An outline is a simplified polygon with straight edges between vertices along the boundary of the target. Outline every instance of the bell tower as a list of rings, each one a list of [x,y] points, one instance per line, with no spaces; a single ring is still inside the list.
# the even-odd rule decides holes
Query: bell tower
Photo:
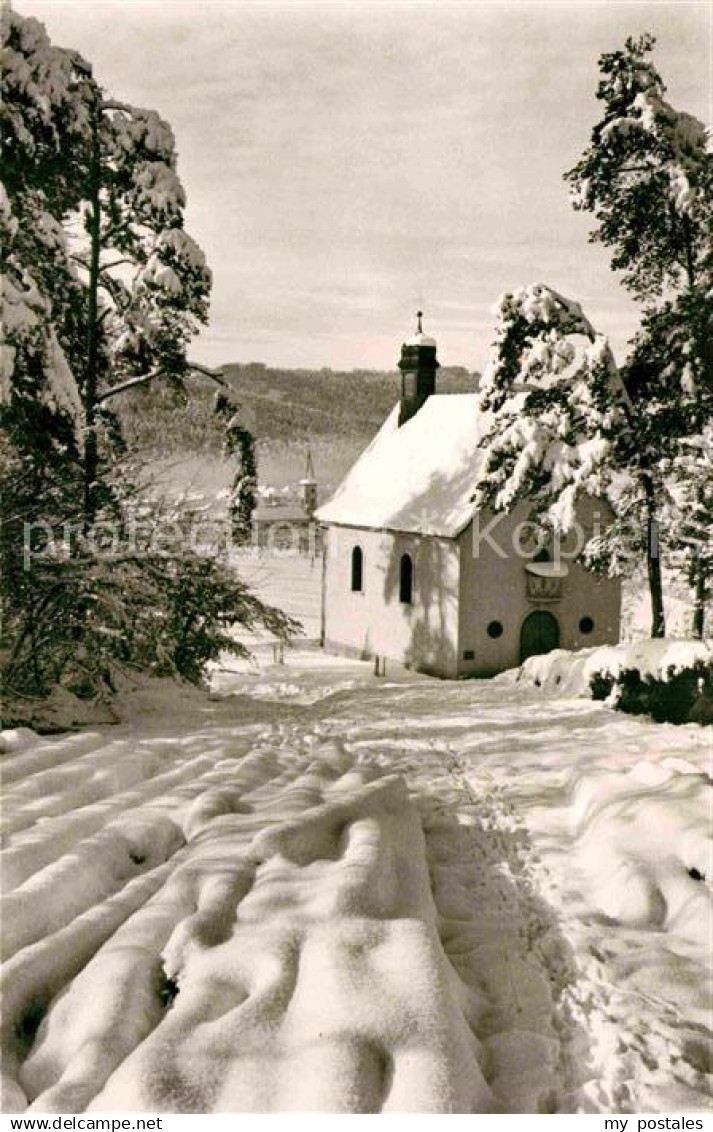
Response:
[[[424,334],[422,325],[423,311],[418,311],[417,316],[417,330],[415,335],[402,345],[401,359],[398,364],[402,375],[402,391],[399,418],[399,428],[418,412],[428,397],[435,393],[436,374],[439,364],[436,357],[437,345],[436,340]]]
[[[312,518],[317,507],[317,483],[314,472],[311,452],[308,448],[305,472],[304,478],[300,480],[301,496],[304,509],[309,518]]]

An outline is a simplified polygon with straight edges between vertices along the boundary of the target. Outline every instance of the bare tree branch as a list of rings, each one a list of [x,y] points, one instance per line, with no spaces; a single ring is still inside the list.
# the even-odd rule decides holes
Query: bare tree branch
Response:
[[[213,370],[196,363],[188,363],[189,370],[194,371],[210,378],[220,385],[225,388],[230,388],[229,384],[225,381],[221,371]]]
[[[136,387],[146,384],[155,379],[162,376],[169,376],[163,369],[155,369],[145,374],[131,378],[112,387],[102,393],[98,399],[98,403],[102,404],[113,397]],[[212,370],[197,363],[188,363],[187,368],[188,373],[199,373],[210,378],[218,384],[225,388],[231,388],[219,372]]]
[[[163,375],[162,369],[153,370],[148,373],[131,378],[112,387],[105,391],[99,396],[98,403],[103,404],[111,398],[131,389],[148,383]]]

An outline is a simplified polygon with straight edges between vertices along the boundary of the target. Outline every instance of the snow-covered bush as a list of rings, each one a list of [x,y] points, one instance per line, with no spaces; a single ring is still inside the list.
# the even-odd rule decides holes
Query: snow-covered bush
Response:
[[[618,645],[569,651],[561,649],[528,658],[521,667],[499,678],[504,681],[527,684],[558,695],[591,696],[598,700],[605,700],[616,709],[637,714],[650,714],[656,721],[678,723],[697,722],[702,724],[713,723],[713,643],[706,641],[670,638],[641,640]]]
[[[23,618],[13,608],[8,632],[15,647],[4,658],[5,705],[3,722],[13,726],[38,717],[36,701],[60,686],[81,699],[99,699],[116,690],[118,675],[130,669],[199,683],[207,664],[225,650],[244,656],[248,651],[230,631],[235,624],[248,629],[257,625],[285,640],[300,627],[276,609],[263,605],[221,561],[190,555],[167,560],[130,556],[119,562],[67,562],[52,570],[52,580],[41,574]]]
[[[693,722],[713,724],[713,663],[698,661],[683,668],[671,667],[659,675],[643,672],[636,668],[625,668],[615,675],[605,672],[595,672],[590,681],[591,696],[596,700],[608,700],[619,710],[632,714],[649,714],[658,722],[684,723]]]

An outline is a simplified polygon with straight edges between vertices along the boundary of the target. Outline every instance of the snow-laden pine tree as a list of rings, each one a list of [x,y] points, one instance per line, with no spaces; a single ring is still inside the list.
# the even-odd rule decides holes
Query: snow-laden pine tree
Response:
[[[483,431],[480,444],[483,454],[475,500],[479,506],[506,512],[525,499],[530,503],[532,519],[544,529],[566,536],[577,524],[577,502],[584,495],[613,503],[620,491],[632,420],[630,402],[606,338],[597,332],[578,304],[540,282],[503,295],[499,303],[496,336],[489,361],[479,387],[478,410],[482,415]],[[584,557],[593,565],[619,572],[630,549],[620,530],[610,525],[604,535],[593,533],[583,548]]]
[[[76,326],[83,302],[83,289],[71,260],[62,218],[79,207],[81,199],[81,176],[71,156],[80,146],[89,111],[77,84],[76,55],[53,48],[41,24],[34,20],[23,20],[6,6],[0,19],[4,49],[2,84],[3,151],[0,196],[0,222],[2,226],[3,310],[2,401],[18,416],[41,405],[71,425],[76,440],[81,443],[83,408],[70,360],[80,344]]]
[[[692,627],[696,637],[702,635],[711,577],[710,555],[692,550],[710,535],[710,455],[710,423],[713,419],[713,378],[711,360],[713,290],[706,297],[701,286],[684,290],[682,294],[657,306],[649,305],[622,372],[635,410],[635,440],[627,462],[636,482],[642,483],[648,504],[651,500],[660,520],[662,560],[682,572],[691,586],[694,611]]]
[[[229,633],[232,624],[264,625],[283,638],[296,627],[278,611],[263,605],[218,559],[201,557],[183,542],[163,550],[150,538],[137,540],[133,523],[140,498],[116,459],[121,447],[120,426],[107,407],[125,389],[161,378],[180,385],[193,367],[186,360],[187,345],[206,317],[210,277],[202,252],[183,228],[184,193],[176,172],[172,131],[156,114],[110,100],[95,81],[89,64],[74,52],[52,46],[41,24],[4,8],[4,68],[3,73],[4,179],[7,190],[0,201],[4,259],[2,452],[4,629],[2,663],[15,718],[23,718],[22,698],[46,695],[57,684],[87,696],[112,685],[114,670],[125,666],[196,679],[223,646],[242,650]]]
[[[713,324],[713,158],[704,124],[667,102],[665,85],[650,56],[656,41],[647,34],[638,40],[628,39],[623,50],[601,55],[598,97],[604,112],[592,131],[591,140],[580,161],[567,174],[575,208],[592,212],[596,225],[589,238],[612,249],[612,268],[621,272],[622,283],[644,307],[644,319],[623,374],[632,402],[637,424],[631,456],[632,469],[643,492],[646,523],[653,523],[666,498],[665,471],[694,437],[700,437],[713,412],[713,358],[711,352]],[[664,633],[663,604],[652,590],[654,636]],[[693,584],[699,596],[707,587],[703,578]]]
[[[42,685],[41,658],[53,605],[51,595],[64,593],[63,563],[39,554],[65,519],[81,519],[84,445],[84,407],[70,359],[81,346],[80,316],[84,292],[71,258],[62,218],[79,207],[82,182],[71,156],[80,144],[89,112],[78,87],[75,55],[53,49],[43,27],[35,20],[24,20],[5,7],[1,16],[4,51],[2,80],[3,164],[0,216],[3,274],[1,321],[3,327],[0,488],[2,503],[3,668],[7,677],[6,693]]]
[[[648,57],[654,40],[644,37],[600,59],[602,77],[598,91],[605,112],[580,163],[568,174],[576,207],[593,211],[598,222],[591,238],[615,249],[611,265],[622,272],[623,283],[644,306],[644,317],[627,363],[618,371],[605,340],[593,329],[578,305],[539,283],[504,296],[500,303],[498,335],[480,393],[481,409],[488,412],[483,474],[478,492],[480,504],[506,510],[525,497],[532,501],[534,516],[546,525],[565,532],[574,524],[576,498],[583,493],[606,497],[614,508],[614,522],[584,549],[591,565],[619,571],[625,559],[645,557],[652,605],[652,636],[665,635],[661,555],[678,540],[669,476],[687,445],[699,438],[713,411],[711,365],[711,237],[713,166],[702,124],[667,104],[662,80]],[[702,577],[692,583],[700,601],[708,586]],[[692,571],[707,569],[703,555],[698,557]]]
[[[659,303],[667,292],[691,291],[710,280],[711,222],[713,214],[713,162],[704,125],[692,115],[674,108],[665,98],[666,88],[650,57],[656,40],[648,34],[637,40],[627,39],[624,50],[603,54],[599,61],[601,76],[596,98],[603,103],[603,115],[593,129],[590,143],[579,162],[565,176],[571,187],[575,208],[592,212],[597,223],[589,238],[613,249],[612,268],[622,272],[622,282],[639,300]]]
[[[86,287],[85,348],[82,381],[86,418],[86,512],[90,521],[97,506],[93,488],[99,469],[98,431],[102,422],[102,406],[125,389],[160,377],[179,384],[188,373],[186,347],[207,317],[210,276],[203,253],[183,227],[185,195],[176,171],[175,143],[170,127],[156,113],[109,100],[88,75],[90,108],[83,162],[84,193],[81,234],[72,253]]]

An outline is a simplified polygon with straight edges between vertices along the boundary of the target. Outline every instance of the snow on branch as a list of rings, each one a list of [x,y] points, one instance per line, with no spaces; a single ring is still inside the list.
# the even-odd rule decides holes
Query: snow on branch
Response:
[[[604,495],[613,439],[626,416],[627,398],[607,339],[596,331],[579,306],[543,283],[534,283],[501,296],[496,340],[479,390],[479,410],[488,424],[480,446],[486,453],[476,492],[477,505],[508,511],[524,497],[539,503],[542,520],[557,530],[568,531],[575,522],[575,505],[580,494]]]

